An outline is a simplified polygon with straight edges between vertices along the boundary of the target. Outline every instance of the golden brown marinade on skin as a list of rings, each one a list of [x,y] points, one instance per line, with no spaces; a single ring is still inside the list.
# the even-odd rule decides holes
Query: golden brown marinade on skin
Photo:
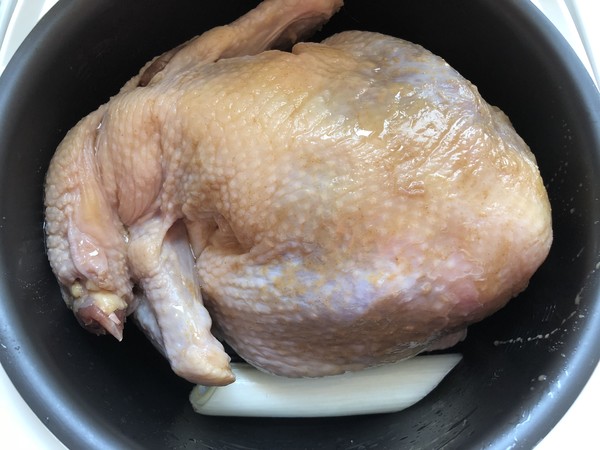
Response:
[[[82,323],[96,333],[106,330],[120,339],[125,316],[131,313],[180,376],[200,384],[227,384],[233,380],[228,357],[214,334],[225,340],[248,362],[267,371],[288,376],[323,376],[399,360],[429,350],[451,346],[464,337],[467,326],[495,312],[521,291],[547,255],[552,239],[550,205],[533,155],[502,112],[483,101],[476,88],[442,60],[416,44],[376,33],[355,31],[339,33],[320,43],[297,43],[290,52],[268,50],[273,43],[293,38],[327,20],[342,4],[331,0],[296,1],[270,0],[228,26],[218,27],[191,41],[156,65],[150,63],[113,98],[75,126],[59,147],[49,169],[46,190],[46,226],[49,258],[66,300]]]

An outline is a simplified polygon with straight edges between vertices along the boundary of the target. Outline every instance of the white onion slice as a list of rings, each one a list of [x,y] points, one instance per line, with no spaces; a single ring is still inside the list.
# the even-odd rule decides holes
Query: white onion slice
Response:
[[[340,416],[394,412],[407,408],[420,400],[435,388],[439,383],[462,358],[461,354],[422,355],[392,364],[345,374],[318,378],[287,378],[264,373],[247,364],[231,364],[236,380],[233,384],[222,387],[195,386],[190,395],[190,400],[195,411],[201,414],[217,416],[286,417],[315,417]]]

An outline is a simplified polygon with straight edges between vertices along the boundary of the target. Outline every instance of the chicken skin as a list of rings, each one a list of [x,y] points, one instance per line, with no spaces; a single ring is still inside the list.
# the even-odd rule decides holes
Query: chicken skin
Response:
[[[498,310],[521,291],[548,254],[552,239],[550,204],[533,155],[500,110],[486,103],[472,85],[441,59],[416,44],[372,32],[346,31],[318,43],[296,43],[290,52],[268,49],[297,40],[326,21],[342,4],[335,0],[267,0],[231,25],[215,28],[148,63],[120,92],[81,121],[67,135],[52,160],[47,177],[45,202],[48,256],[67,303],[83,326],[99,334],[107,332],[121,340],[126,317],[131,314],[179,375],[197,384],[222,385],[234,381],[222,339],[247,361],[260,369],[284,376],[324,376],[392,362],[430,350],[451,346],[464,337],[467,327]]]

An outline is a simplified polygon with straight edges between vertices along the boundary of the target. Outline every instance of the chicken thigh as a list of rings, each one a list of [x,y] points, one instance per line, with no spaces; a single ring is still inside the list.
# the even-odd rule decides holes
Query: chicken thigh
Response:
[[[417,45],[379,33],[352,31],[337,34],[320,43],[297,43],[290,52],[267,49],[296,40],[326,21],[342,4],[335,0],[267,0],[231,25],[215,28],[147,64],[115,97],[78,123],[67,135],[51,161],[46,184],[46,228],[49,259],[67,303],[84,326],[97,334],[107,331],[121,340],[125,318],[131,313],[179,375],[195,383],[220,385],[234,381],[221,340],[225,340],[245,360],[263,370],[286,376],[324,376],[392,362],[426,351],[451,346],[463,337],[467,326],[495,312],[521,291],[548,254],[552,239],[550,204],[533,155],[502,112],[483,101],[476,88],[441,59]]]

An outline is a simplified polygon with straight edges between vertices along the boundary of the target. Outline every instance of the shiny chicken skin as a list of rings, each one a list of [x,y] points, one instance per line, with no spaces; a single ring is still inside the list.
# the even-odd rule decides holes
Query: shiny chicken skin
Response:
[[[346,31],[318,43],[297,43],[289,53],[268,48],[296,40],[327,20],[342,4],[334,0],[270,0],[228,26],[215,28],[149,63],[116,95],[69,131],[50,164],[46,187],[46,228],[49,259],[67,303],[83,326],[99,334],[107,331],[121,340],[126,317],[131,314],[179,375],[195,383],[218,385],[234,381],[222,339],[248,362],[264,370],[286,376],[324,376],[395,361],[426,351],[450,346],[463,338],[467,326],[495,312],[521,291],[547,255],[552,239],[550,205],[533,155],[501,111],[483,101],[476,88],[441,59],[417,45],[378,33]]]

